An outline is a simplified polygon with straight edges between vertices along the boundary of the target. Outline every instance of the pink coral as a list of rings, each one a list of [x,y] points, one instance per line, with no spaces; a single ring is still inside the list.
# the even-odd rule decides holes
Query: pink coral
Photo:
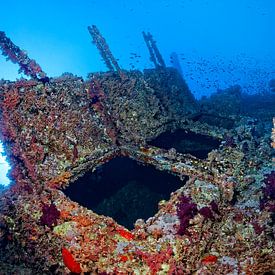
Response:
[[[143,261],[148,265],[151,271],[151,274],[153,275],[157,274],[160,269],[162,264],[169,261],[170,258],[173,253],[173,251],[171,247],[168,247],[168,248],[157,253],[151,254],[138,250],[136,253],[140,256],[141,256]]]
[[[40,77],[45,79],[46,75],[42,70],[40,66],[32,59],[31,59],[27,56],[26,52],[23,51],[17,46],[8,38],[4,32],[0,31],[0,47],[4,56],[5,56],[14,63],[16,63],[20,66],[19,73],[23,72],[26,75],[37,79]]]
[[[14,88],[14,89],[8,91],[4,93],[4,97],[3,104],[7,109],[13,109],[18,105],[19,101],[19,95],[18,90]]]

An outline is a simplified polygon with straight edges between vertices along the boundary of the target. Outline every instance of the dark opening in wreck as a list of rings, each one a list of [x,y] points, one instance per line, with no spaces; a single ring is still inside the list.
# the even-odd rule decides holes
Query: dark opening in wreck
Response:
[[[136,220],[140,218],[145,220],[155,215],[158,209],[158,201],[169,199],[171,192],[175,191],[185,183],[175,176],[167,172],[158,170],[151,166],[145,166],[129,158],[123,157],[117,157],[97,168],[95,172],[89,171],[70,185],[64,192],[71,200],[75,201],[99,214],[112,217],[120,224],[130,229],[132,229]]]
[[[194,133],[192,132],[181,129],[178,129],[174,131],[167,131],[161,134],[154,139],[149,142],[150,145],[166,149],[175,148],[177,152],[183,153],[184,154],[188,153],[198,158],[203,159],[207,158],[208,153],[212,150],[218,148],[220,144],[219,140],[212,138],[212,137]]]

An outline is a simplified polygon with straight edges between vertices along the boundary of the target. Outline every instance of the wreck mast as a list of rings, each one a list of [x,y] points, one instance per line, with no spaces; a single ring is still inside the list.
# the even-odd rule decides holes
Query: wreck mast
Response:
[[[14,63],[19,65],[19,73],[23,73],[27,76],[29,76],[33,79],[37,79],[39,80],[46,79],[47,77],[46,73],[42,70],[39,64],[34,60],[29,58],[26,52],[22,50],[11,41],[11,39],[6,36],[5,32],[1,31],[0,32],[0,49],[2,50],[2,54],[7,57],[5,59],[10,60]]]
[[[91,25],[93,26],[88,26],[88,30],[93,40],[92,42],[95,44],[109,71],[118,72],[118,73],[122,78],[123,74],[122,71],[117,61],[117,60],[112,53],[105,39],[102,35],[98,29],[95,25]]]
[[[142,32],[144,40],[149,51],[150,56],[150,60],[154,63],[156,69],[157,68],[165,68],[166,66],[164,61],[156,44],[156,42],[153,38],[152,34],[149,32],[146,34],[144,31]]]

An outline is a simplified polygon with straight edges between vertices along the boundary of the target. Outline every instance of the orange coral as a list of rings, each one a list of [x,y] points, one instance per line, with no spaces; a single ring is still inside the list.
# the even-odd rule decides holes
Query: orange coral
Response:
[[[132,241],[134,237],[132,233],[128,231],[127,231],[124,229],[117,229],[117,231],[119,234],[121,236],[130,241],[131,239]]]
[[[119,255],[119,259],[121,262],[125,262],[128,261],[129,257],[128,259],[128,256],[124,255]]]
[[[202,262],[201,260],[202,264],[212,264],[216,263],[218,258],[216,257],[218,256],[212,255],[207,255],[209,256],[205,256],[202,260]]]
[[[62,173],[58,176],[54,178],[53,178],[47,183],[48,187],[53,188],[57,188],[62,187],[68,183],[69,181],[70,176],[71,178],[71,173],[69,172],[64,172]]]
[[[63,261],[66,266],[70,271],[74,273],[78,273],[78,274],[82,272],[80,265],[74,258],[73,256],[68,249],[64,248],[62,248],[62,255]]]
[[[60,218],[65,220],[69,218],[70,214],[70,212],[65,210],[61,210],[63,211],[60,211]]]
[[[82,227],[84,227],[92,225],[92,221],[87,217],[78,215],[79,216],[76,216],[72,219],[75,221]]]

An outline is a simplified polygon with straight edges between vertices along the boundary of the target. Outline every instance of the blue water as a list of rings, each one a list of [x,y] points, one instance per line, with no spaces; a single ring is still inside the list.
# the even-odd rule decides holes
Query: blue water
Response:
[[[0,188],[1,190],[1,185],[8,186],[10,182],[9,178],[7,176],[7,172],[8,172],[10,168],[5,156],[3,155],[4,151],[4,149],[2,143],[0,143]]]

